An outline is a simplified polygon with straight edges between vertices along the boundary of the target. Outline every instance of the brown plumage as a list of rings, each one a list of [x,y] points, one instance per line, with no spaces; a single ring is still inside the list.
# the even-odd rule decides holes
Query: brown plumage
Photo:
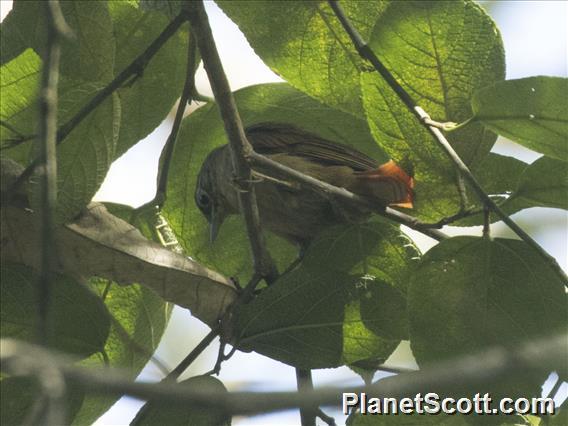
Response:
[[[246,128],[246,134],[255,151],[296,170],[336,186],[343,187],[356,194],[374,199],[387,206],[412,207],[414,179],[392,161],[379,166],[374,159],[350,147],[329,141],[316,135],[287,124],[273,123],[262,123]],[[297,189],[294,185],[287,185],[285,176],[274,176],[265,170],[256,170],[262,175],[267,175],[276,179],[263,178],[255,187],[262,226],[304,248],[322,229],[332,225],[365,219],[369,212],[338,205],[316,192],[306,188]],[[225,145],[212,151],[206,159],[199,173],[195,195],[195,202],[210,223],[212,241],[216,236],[220,226],[227,215],[239,213],[238,194],[232,182],[232,169],[229,146]]]

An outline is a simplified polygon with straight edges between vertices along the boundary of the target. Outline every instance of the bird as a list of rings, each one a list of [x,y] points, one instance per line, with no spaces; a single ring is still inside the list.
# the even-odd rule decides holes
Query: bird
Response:
[[[414,181],[411,170],[406,171],[392,160],[380,165],[372,158],[349,146],[329,140],[291,124],[274,122],[263,122],[246,127],[245,135],[255,151],[277,162],[335,186],[344,188],[356,194],[373,200],[382,205],[412,208],[414,200]],[[365,220],[370,214],[368,209],[342,205],[338,200],[333,200],[313,189],[295,185],[285,176],[260,169],[253,169],[253,176],[259,177],[255,187],[261,227],[268,230],[298,246],[301,251],[306,249],[311,241],[323,230],[334,225]],[[194,201],[209,223],[210,241],[214,241],[225,218],[230,215],[239,214],[239,204],[238,193],[233,176],[230,146],[224,145],[210,152],[203,163],[197,178]]]

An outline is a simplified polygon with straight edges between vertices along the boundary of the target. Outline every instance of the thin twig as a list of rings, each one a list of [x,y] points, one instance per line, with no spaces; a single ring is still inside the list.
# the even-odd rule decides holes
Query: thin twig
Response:
[[[456,183],[457,189],[460,199],[460,210],[467,210],[468,202],[467,189],[466,191],[465,181],[463,176],[458,169],[457,171],[456,169]]]
[[[65,379],[90,392],[107,395],[127,395],[142,399],[195,404],[201,407],[221,409],[230,414],[253,414],[298,407],[311,408],[315,406],[340,405],[342,393],[365,393],[374,397],[385,397],[400,398],[435,389],[440,393],[462,392],[465,386],[481,386],[493,383],[501,383],[508,378],[517,378],[530,372],[548,372],[565,363],[566,343],[568,335],[564,334],[528,341],[514,348],[494,348],[437,364],[413,373],[403,374],[380,380],[372,385],[355,387],[328,387],[306,392],[214,392],[202,389],[180,387],[172,383],[145,383],[132,381],[118,370],[108,368],[99,370],[75,365],[69,358],[38,346],[10,339],[1,339],[0,344],[0,359],[3,371],[15,376],[40,376],[48,363],[59,370]]]
[[[164,380],[171,381],[177,380],[179,377],[195,360],[211,343],[220,333],[220,328],[221,327],[217,326],[211,329],[211,330],[181,362],[168,374]]]
[[[309,176],[255,152],[252,151],[247,154],[247,159],[252,165],[273,171],[286,176],[309,187],[352,204],[367,208],[380,215],[416,230],[438,241],[448,238],[446,234],[436,229],[432,229],[423,225],[419,220],[414,217],[385,206],[374,203],[369,199],[353,193],[344,188],[337,187]]]
[[[144,52],[140,55],[104,88],[100,91],[71,118],[58,129],[57,134],[56,143],[59,144],[64,141],[71,131],[78,125],[93,111],[114,92],[118,89],[132,76],[140,76],[146,66],[153,57],[160,49],[177,31],[186,20],[185,13],[180,13],[147,48]],[[36,158],[23,172],[8,191],[8,197],[12,194],[16,193],[19,187],[30,178],[40,163],[39,159]]]
[[[141,355],[148,359],[164,374],[168,374],[169,369],[153,352],[147,349],[143,346],[134,340],[134,339],[128,332],[120,322],[114,315],[110,314],[110,318],[115,330],[119,337],[126,345],[130,347],[132,351]]]
[[[488,238],[490,237],[490,217],[491,211],[486,205],[483,210],[484,219],[483,224],[483,229],[482,233],[483,237]]]
[[[195,91],[195,71],[197,67],[197,50],[191,30],[188,34],[188,47],[186,71],[186,77],[184,85],[170,133],[165,144],[163,152],[163,157],[158,174],[158,182],[155,197],[149,202],[138,208],[137,211],[141,211],[148,207],[161,209],[166,200],[168,179],[170,166],[180,127],[187,104],[191,101],[192,95]]]
[[[220,327],[214,327],[196,346],[161,382],[163,383],[170,382],[170,383],[175,382],[179,377],[209,345],[219,334]],[[130,424],[130,426],[136,426],[141,424],[145,419],[150,406],[148,401],[138,412]]]
[[[325,423],[329,426],[336,426],[336,423],[334,418],[328,415],[320,409],[318,409],[317,412],[317,417],[318,417]]]
[[[419,227],[430,228],[434,228],[439,229],[444,226],[449,225],[461,219],[467,218],[483,212],[482,208],[473,208],[471,209],[461,210],[457,213],[453,215],[445,217],[438,221],[433,223],[420,223]]]
[[[331,7],[362,58],[368,60],[384,79],[410,111],[431,134],[452,162],[457,168],[459,173],[467,180],[482,203],[497,214],[500,219],[524,241],[539,253],[543,260],[552,268],[568,288],[568,277],[553,257],[549,254],[529,235],[512,220],[487,194],[445,137],[439,127],[433,124],[429,115],[419,106],[415,103],[411,97],[379,59],[351,23],[337,0],[327,0]]]
[[[274,281],[277,275],[276,267],[266,247],[266,242],[260,225],[259,214],[250,166],[245,158],[252,148],[246,137],[233,95],[221,63],[202,0],[190,3],[189,19],[216,100],[218,104],[228,138],[236,181],[239,185],[239,199],[245,221],[253,256],[254,270],[269,282]]]

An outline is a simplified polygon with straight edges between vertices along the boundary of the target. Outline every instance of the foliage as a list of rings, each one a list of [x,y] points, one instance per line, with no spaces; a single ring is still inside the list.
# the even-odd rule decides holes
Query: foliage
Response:
[[[228,327],[230,342],[241,351],[255,351],[293,366],[309,369],[383,363],[403,340],[410,340],[413,354],[421,367],[497,345],[513,346],[533,338],[567,329],[565,283],[525,240],[460,237],[444,240],[422,256],[398,225],[374,215],[369,221],[332,227],[314,239],[297,268],[283,275],[249,303],[236,307]],[[368,2],[343,1],[347,15],[404,89],[437,121],[461,123],[447,134],[451,144],[487,192],[508,215],[532,207],[567,209],[568,112],[565,99],[568,84],[566,78],[538,77],[504,81],[504,47],[497,27],[481,7],[471,1],[427,2],[376,1]],[[355,148],[383,163],[391,159],[413,163],[417,206],[411,213],[420,221],[438,221],[459,212],[461,206],[480,212],[483,205],[467,187],[469,205],[463,206],[455,167],[395,92],[356,51],[326,2],[256,2],[219,0],[218,5],[237,24],[259,56],[287,83],[251,86],[233,93],[244,125],[270,121],[288,123]],[[138,72],[70,131],[57,149],[58,225],[69,225],[88,205],[114,161],[153,130],[165,118],[179,96],[186,76],[196,71],[185,67],[189,28],[182,26]],[[78,363],[89,367],[105,365],[122,367],[133,379],[153,354],[169,318],[171,306],[142,282],[124,288],[106,279],[103,264],[99,275],[84,276],[57,275],[49,321],[53,348],[75,356]],[[181,9],[181,4],[149,1],[62,2],[63,14],[76,38],[63,41],[59,85],[58,127],[66,126],[84,105],[141,54]],[[184,119],[170,163],[162,158],[162,167],[169,167],[169,180],[162,213],[183,250],[203,265],[246,284],[254,272],[244,220],[237,215],[226,220],[215,243],[210,245],[208,225],[192,198],[200,168],[210,150],[226,143],[225,126],[215,102],[207,102]],[[18,1],[1,25],[0,74],[0,154],[27,168],[36,157],[35,136],[39,118],[37,99],[46,30],[42,2]],[[38,303],[35,288],[38,272],[29,265],[10,263],[2,260],[1,336],[34,340]],[[164,406],[151,402],[139,424],[175,424],[225,424],[229,420],[210,411],[180,405]],[[2,378],[2,423],[17,424],[36,392],[30,382],[13,376]],[[68,413],[74,424],[90,424],[116,400],[115,396],[96,397],[80,390],[71,394]],[[491,393],[530,397],[539,393],[544,376],[540,373],[522,375],[513,383],[489,384]],[[499,133],[545,156],[530,164],[489,152]],[[282,272],[298,255],[296,247],[274,235],[267,235],[268,249]],[[156,239],[155,223],[123,206],[109,206],[111,212],[136,225],[148,239]],[[39,184],[33,179],[25,185],[28,204],[22,215],[39,209]],[[225,388],[213,378],[199,377],[188,380],[184,386]],[[481,212],[460,218],[458,227],[485,223]],[[352,415],[350,424],[384,424]],[[462,419],[444,418],[440,424],[461,424]]]

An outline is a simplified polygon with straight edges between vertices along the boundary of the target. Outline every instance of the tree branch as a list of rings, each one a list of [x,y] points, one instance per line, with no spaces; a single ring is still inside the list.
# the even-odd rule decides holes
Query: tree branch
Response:
[[[371,200],[353,193],[343,188],[334,186],[302,173],[255,152],[250,150],[247,155],[247,160],[253,165],[279,173],[309,187],[342,200],[342,201],[366,208],[380,215],[416,230],[438,241],[448,238],[446,234],[436,229],[432,229],[427,226],[414,217],[385,206],[375,203]]]
[[[246,137],[236,104],[216,48],[212,33],[202,1],[190,3],[188,16],[209,80],[223,120],[229,143],[236,182],[239,187],[239,198],[252,250],[255,271],[269,282],[274,281],[277,275],[276,267],[266,247],[265,239],[261,229],[255,191],[250,167],[245,158],[252,148]]]
[[[308,369],[296,368],[296,375],[298,393],[299,392],[313,391],[314,390],[312,377],[311,370]],[[300,410],[301,426],[316,426],[316,418],[317,410],[314,410],[314,406],[310,409],[306,408],[307,409]]]
[[[43,345],[47,347],[51,344],[50,322],[51,293],[58,263],[55,219],[57,198],[57,159],[56,142],[58,87],[61,50],[61,37],[68,34],[68,28],[62,16],[58,0],[50,0],[45,3],[47,33],[46,42],[46,51],[43,62],[39,100],[39,128],[38,133],[39,163],[42,167],[40,175],[40,199],[41,235],[40,240],[41,254],[37,305],[39,310],[37,325],[37,339]],[[58,369],[47,365],[38,376],[38,381],[41,387],[46,401],[42,421],[48,424],[59,424],[65,421],[66,408],[63,399],[65,392],[65,383]]]
[[[130,77],[141,75],[144,69],[151,59],[160,49],[177,31],[187,19],[183,11],[173,20],[168,25],[162,32],[148,47],[145,51],[141,54],[127,67],[104,88],[100,91],[71,118],[58,129],[57,134],[56,143],[59,144],[64,141],[71,131],[78,125],[93,111],[115,91],[123,85]],[[12,193],[16,193],[19,187],[30,178],[40,163],[39,158],[36,158],[24,171],[7,192],[8,200]]]
[[[148,207],[154,208],[156,206],[161,209],[165,201],[167,192],[167,186],[170,166],[181,123],[187,104],[191,101],[192,97],[195,92],[195,71],[197,67],[197,49],[191,31],[188,34],[188,47],[186,71],[186,78],[172,127],[163,151],[163,157],[158,174],[158,182],[155,197],[149,202],[138,208],[137,211],[141,211]]]
[[[298,407],[311,409],[315,406],[339,405],[342,393],[352,392],[357,394],[364,392],[374,397],[385,397],[400,398],[428,392],[435,388],[438,393],[449,393],[463,390],[465,386],[477,386],[519,377],[530,371],[549,372],[564,365],[568,335],[564,334],[526,342],[514,348],[494,348],[441,363],[413,373],[402,374],[384,379],[367,386],[336,388],[322,388],[313,391],[299,392],[272,392],[268,393],[246,392],[212,392],[175,385],[171,383],[151,383],[133,382],[119,371],[111,368],[97,370],[73,365],[71,359],[38,346],[10,339],[0,340],[2,371],[15,376],[40,376],[45,370],[46,363],[56,367],[66,380],[75,383],[90,392],[102,394],[127,395],[142,399],[195,404],[201,407],[221,409],[230,414],[253,414]]]
[[[59,28],[65,28],[66,24],[62,20],[57,21],[57,17],[60,13],[58,0],[50,0],[44,4],[46,15],[47,36],[46,41],[46,52],[43,62],[39,100],[39,135],[38,139],[39,163],[42,167],[40,175],[40,215],[41,221],[40,234],[41,255],[38,292],[38,304],[39,314],[37,324],[37,338],[40,343],[47,346],[50,344],[49,331],[49,312],[51,301],[51,290],[57,266],[57,260],[55,223],[57,196],[57,163],[56,140],[57,112],[57,97],[61,49]]]
[[[552,256],[547,253],[537,242],[513,221],[487,194],[445,137],[440,129],[441,125],[432,121],[430,117],[422,108],[418,106],[366,43],[347,17],[337,0],[327,0],[330,6],[346,32],[351,39],[356,49],[362,58],[369,61],[384,79],[410,111],[431,134],[448,157],[457,168],[459,173],[467,180],[482,203],[497,214],[500,219],[524,241],[531,246],[568,286],[568,278]]]

